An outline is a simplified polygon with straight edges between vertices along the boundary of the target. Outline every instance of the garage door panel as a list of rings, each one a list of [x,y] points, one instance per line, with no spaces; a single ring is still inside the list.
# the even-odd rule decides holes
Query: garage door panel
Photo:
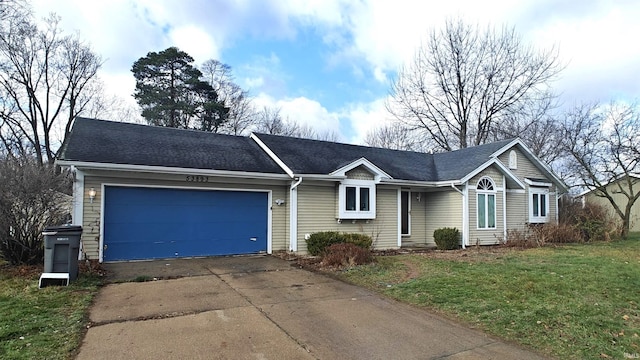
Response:
[[[263,252],[267,250],[268,202],[268,194],[264,192],[220,191],[124,187],[109,186],[105,188],[104,242],[106,246],[102,257],[106,261],[159,258],[239,254]]]

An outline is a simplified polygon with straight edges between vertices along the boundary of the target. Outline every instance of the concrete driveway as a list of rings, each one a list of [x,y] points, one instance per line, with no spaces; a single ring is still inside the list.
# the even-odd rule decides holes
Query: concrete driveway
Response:
[[[425,311],[387,299],[369,291],[314,273],[293,267],[290,262],[269,256],[255,256],[161,261],[114,264],[107,265],[114,279],[133,279],[142,275],[165,279],[140,283],[116,283],[105,286],[97,296],[90,312],[91,325],[81,346],[77,359],[542,359],[539,355],[524,350]]]

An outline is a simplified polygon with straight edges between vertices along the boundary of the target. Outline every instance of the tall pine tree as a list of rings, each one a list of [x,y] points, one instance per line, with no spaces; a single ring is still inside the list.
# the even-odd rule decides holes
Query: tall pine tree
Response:
[[[151,52],[136,61],[131,69],[136,79],[136,89],[134,95],[142,109],[142,115],[149,124],[160,126],[208,131],[217,131],[218,127],[226,121],[229,110],[218,99],[217,93],[209,83],[201,80],[202,74],[193,64],[194,59],[188,54],[175,47],[171,47],[161,52]]]

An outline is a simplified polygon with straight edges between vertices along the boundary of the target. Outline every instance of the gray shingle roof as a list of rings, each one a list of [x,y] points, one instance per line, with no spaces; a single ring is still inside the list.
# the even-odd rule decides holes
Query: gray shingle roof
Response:
[[[461,179],[476,169],[490,159],[490,155],[494,153],[514,140],[512,139],[500,141],[448,152],[433,154],[435,166],[439,181]]]
[[[198,131],[168,128],[84,118],[76,118],[71,132],[60,150],[59,159],[71,161],[186,168],[284,174],[283,170],[249,137],[215,134]],[[449,152],[432,154],[379,148],[266,134],[255,135],[296,174],[328,174],[363,157],[397,180],[422,181],[444,181],[461,179],[489,160],[492,154],[513,140],[507,140]]]
[[[435,168],[431,157],[427,154],[415,152],[393,150],[323,141],[264,134],[256,134],[261,141],[268,147],[296,174],[328,174],[361,158],[365,158],[396,179],[423,181],[433,180],[435,174]]]
[[[328,174],[361,158],[365,158],[395,179],[417,181],[434,181],[457,180],[462,178],[490,159],[490,155],[513,140],[506,140],[445,153],[431,154],[415,152],[394,150],[322,141],[263,134],[256,134],[261,141],[268,147],[296,174]]]
[[[216,134],[199,131],[185,130],[83,118],[76,118],[73,127],[58,156],[59,160],[137,165],[188,168],[284,174],[283,170],[252,140],[246,137]]]

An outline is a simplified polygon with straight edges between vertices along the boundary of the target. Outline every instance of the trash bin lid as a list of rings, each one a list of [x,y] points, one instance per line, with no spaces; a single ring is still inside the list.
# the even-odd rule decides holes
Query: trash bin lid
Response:
[[[67,232],[81,232],[82,230],[82,226],[78,225],[74,225],[66,224],[65,225],[49,226],[45,227],[43,233],[48,233]]]

